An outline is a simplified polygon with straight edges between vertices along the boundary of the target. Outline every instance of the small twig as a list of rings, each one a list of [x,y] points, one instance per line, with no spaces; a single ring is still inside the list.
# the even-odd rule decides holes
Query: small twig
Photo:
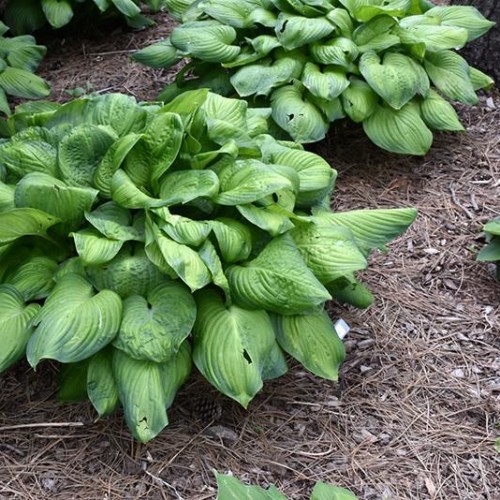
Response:
[[[453,187],[453,183],[451,183],[449,187],[453,203],[463,210],[465,214],[470,218],[468,219],[474,219],[475,217],[473,213],[460,203],[456,195],[455,191]]]
[[[20,424],[9,426],[0,427],[0,432],[18,429],[32,428],[51,427],[81,427],[85,425],[83,422],[62,422],[58,423],[38,423]]]
[[[102,52],[88,53],[85,55],[90,56],[103,56],[120,54],[127,53],[133,53],[138,51],[135,49],[128,49],[126,50],[118,50]]]
[[[178,492],[175,487],[159,477],[146,470],[144,470],[145,473],[152,478],[157,482],[169,488],[174,492],[177,499],[180,500],[184,500],[184,499]]]

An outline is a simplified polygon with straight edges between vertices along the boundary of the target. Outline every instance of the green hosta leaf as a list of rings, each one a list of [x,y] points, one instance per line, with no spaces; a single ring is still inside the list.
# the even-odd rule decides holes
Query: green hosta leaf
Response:
[[[46,81],[30,72],[23,69],[7,66],[0,74],[0,86],[6,93],[16,97],[36,99],[46,97],[50,94],[50,86]]]
[[[432,134],[425,124],[420,115],[419,108],[410,103],[399,110],[395,110],[380,106],[377,109],[370,117],[363,122],[363,128],[370,139],[378,146],[389,151],[402,154],[423,155],[427,153],[431,146],[433,138]]]
[[[31,258],[31,259],[18,266],[4,278],[4,283],[10,284],[16,288],[22,295],[25,301],[39,300],[48,296],[56,283],[53,279],[57,266],[57,262],[50,258],[41,256]]]
[[[240,47],[232,44],[236,39],[236,31],[230,26],[224,25],[215,21],[197,21],[183,24],[175,28],[172,32],[170,38],[172,45],[181,51],[207,62],[214,62],[218,63],[232,61],[240,52]]]
[[[488,235],[495,236],[500,236],[500,218],[496,219],[494,219],[489,222],[485,225],[483,229]]]
[[[350,83],[350,86],[341,94],[342,105],[345,112],[355,123],[359,123],[365,120],[375,112],[379,98],[367,83],[359,79],[353,78]]]
[[[237,401],[246,408],[251,400],[262,387],[262,375],[268,356],[276,341],[271,320],[265,311],[249,311],[236,306],[225,307],[222,299],[209,290],[197,293],[198,315],[193,332],[194,336],[193,360],[196,366],[208,381],[224,394]]]
[[[67,363],[61,365],[58,375],[58,383],[59,389],[57,395],[59,401],[64,402],[75,402],[84,400],[88,397],[86,380],[89,360],[88,359],[75,363]]]
[[[85,213],[85,217],[88,222],[103,235],[108,238],[124,242],[132,240],[140,241],[144,241],[144,234],[139,228],[132,225],[132,216],[130,211],[122,207],[111,201],[103,204],[91,212]]]
[[[320,43],[312,43],[309,48],[313,60],[319,63],[327,65],[336,65],[346,69],[347,70],[351,70],[354,60],[359,56],[359,50],[356,44],[348,38],[338,37],[340,38],[334,38],[326,42]]]
[[[71,185],[92,185],[94,173],[97,167],[107,151],[116,140],[117,138],[113,130],[107,127],[92,125],[80,125],[71,130],[60,142],[58,154],[59,168],[62,179]]]
[[[199,250],[199,254],[205,264],[209,270],[212,278],[213,283],[222,289],[226,297],[226,301],[229,306],[231,303],[231,298],[229,284],[224,272],[223,266],[219,256],[215,247],[210,240],[206,240]]]
[[[284,146],[278,143],[270,136],[263,136],[260,140],[260,145],[265,161],[275,164],[281,165],[285,165],[295,170],[299,176],[300,186],[298,195],[296,199],[297,204],[301,206],[310,206],[316,204],[328,194],[333,188],[336,176],[336,171],[332,169],[328,163],[319,156],[310,152],[299,149],[295,149]]]
[[[166,175],[163,179],[160,186],[160,196],[163,202],[167,205],[174,205],[186,203],[200,197],[213,197],[219,192],[219,180],[216,174],[210,170],[181,170]]]
[[[37,44],[35,38],[29,35],[24,36],[9,38],[0,37],[0,53],[3,53],[6,61],[10,66],[32,72],[36,71],[47,50],[44,46],[35,45]],[[16,113],[20,110],[16,109]]]
[[[457,100],[466,104],[476,104],[478,99],[470,79],[469,73],[470,69],[466,61],[459,55],[452,51],[447,50],[439,52],[427,54],[424,62],[425,68],[432,83],[444,94],[449,98],[453,100]]]
[[[166,204],[162,200],[153,198],[137,187],[124,170],[118,169],[113,175],[110,186],[111,195],[114,202],[119,205],[125,208],[134,209],[158,207]]]
[[[272,117],[279,126],[289,133],[293,140],[302,143],[316,142],[324,138],[328,129],[328,124],[319,109],[313,104],[305,99],[303,89],[297,85],[289,85],[280,88],[274,91],[271,96]]]
[[[345,356],[344,346],[338,336],[326,311],[316,311],[310,314],[290,316],[273,315],[273,320],[277,341],[284,350],[297,360],[308,370],[320,377],[334,381],[338,380],[338,372]]]
[[[159,434],[168,424],[166,409],[167,398],[163,379],[162,366],[155,362],[133,359],[120,350],[114,350],[112,362],[113,373],[116,381],[119,397],[124,409],[125,419],[135,438],[142,442],[147,442]]]
[[[189,8],[193,4],[193,0],[165,0],[165,4],[167,8],[169,13],[175,21],[182,21],[182,16]]]
[[[218,493],[217,500],[224,500],[246,499],[251,500],[285,500],[287,499],[273,484],[266,490],[258,486],[245,485],[241,483],[233,476],[216,473],[217,484],[218,488]]]
[[[165,394],[165,402],[167,410],[172,404],[178,390],[187,380],[192,370],[192,356],[190,343],[186,340],[181,345],[177,353],[171,361],[161,365],[162,371],[162,376]]]
[[[80,223],[84,218],[84,213],[90,210],[98,194],[98,191],[87,187],[81,187],[69,186],[62,181],[46,174],[35,172],[27,175],[17,184],[15,192],[15,202],[17,207],[27,207],[39,209],[58,218],[72,227]]]
[[[348,12],[343,8],[333,8],[327,12],[326,16],[334,25],[340,33],[342,37],[351,38],[354,28],[354,24],[352,19]]]
[[[0,212],[3,212],[15,208],[14,199],[15,187],[11,185],[4,184],[3,182],[0,182]]]
[[[290,179],[273,170],[269,169],[268,166],[257,160],[237,160],[233,166],[226,170],[220,178],[220,193],[214,200],[221,205],[237,205],[251,203],[281,190],[288,189],[293,190],[294,186]]]
[[[239,96],[244,97],[255,94],[258,95],[268,95],[272,89],[283,85],[289,83],[294,79],[299,79],[304,66],[302,57],[292,52],[285,56],[279,57],[273,62],[267,60],[259,64],[245,66],[238,70],[231,78],[231,83],[237,92]]]
[[[196,305],[192,296],[188,289],[178,282],[172,281],[165,281],[148,291],[145,297],[134,295],[124,300],[123,307],[123,318],[118,335],[112,343],[115,347],[125,352],[133,358],[161,363],[171,360],[175,355],[183,342],[190,333],[196,317]]]
[[[223,68],[236,68],[242,66],[246,66],[262,59],[269,54],[275,49],[282,46],[281,45],[275,36],[267,35],[260,35],[253,39],[246,38],[246,40],[249,45],[243,47],[239,55],[231,61],[226,63],[222,63]],[[284,52],[281,54],[286,56],[290,52]]]
[[[196,247],[200,246],[207,238],[211,231],[211,226],[209,222],[192,220],[182,216],[169,213],[165,207],[158,209],[154,209],[153,212],[160,216],[162,220],[166,222],[165,224],[160,224],[160,228],[171,238],[178,243]]]
[[[442,25],[464,28],[468,31],[468,41],[478,38],[484,34],[495,25],[495,23],[486,19],[474,6],[437,6],[427,11],[424,15],[432,17],[437,16],[440,20]]]
[[[488,90],[494,86],[495,82],[491,77],[474,67],[469,67],[469,74],[471,82],[475,91],[482,89]]]
[[[164,276],[153,264],[145,254],[143,250],[132,253],[128,248],[124,248],[110,263],[102,266],[93,266],[88,268],[87,272],[90,280],[97,290],[103,290],[109,289],[114,291],[123,298],[133,295],[146,295],[148,290],[164,280]]]
[[[400,109],[414,97],[418,93],[425,96],[428,91],[430,84],[424,69],[410,58],[402,54],[396,53],[386,53],[382,61],[375,52],[370,51],[363,54],[360,59],[359,66],[360,71],[372,89],[386,101],[389,105],[395,109]]]
[[[323,99],[330,100],[339,96],[350,84],[345,72],[334,67],[321,68],[315,64],[311,63],[306,63],[302,76],[302,83],[312,94]]]
[[[23,236],[30,235],[44,236],[48,228],[61,221],[58,218],[39,210],[32,208],[17,208],[0,213],[0,246],[12,242]]]
[[[172,45],[169,38],[148,46],[132,55],[132,59],[145,65],[155,68],[169,68],[181,60],[182,56],[178,49]]]
[[[373,295],[367,287],[356,280],[354,274],[350,276],[344,276],[333,281],[327,284],[326,287],[332,295],[336,301],[349,304],[360,309],[365,309],[372,305],[374,299]]]
[[[184,92],[167,104],[162,109],[163,111],[178,114],[182,118],[184,122],[191,120],[193,114],[206,102],[210,95],[208,88],[201,88],[203,89],[192,90]]]
[[[246,260],[250,254],[252,249],[252,237],[251,232],[247,226],[233,219],[227,218],[218,218],[211,223],[212,230],[215,235],[222,258],[227,263],[232,263]]]
[[[311,494],[310,500],[358,500],[356,496],[351,492],[347,489],[335,486],[319,481],[315,486]]]
[[[376,16],[384,14],[395,17],[404,17],[406,13],[410,8],[412,4],[412,0],[339,0],[341,4],[345,6],[353,17],[358,21],[363,22],[368,21]]]
[[[113,351],[110,349],[103,349],[91,357],[88,364],[86,379],[86,384],[88,397],[100,417],[106,416],[110,414],[116,409],[119,404],[119,398],[118,391],[113,372],[112,363],[112,355]]]
[[[197,252],[189,247],[176,242],[163,233],[155,224],[147,224],[147,231],[146,246],[146,252],[151,261],[163,270],[165,267],[169,268],[183,281],[187,284],[192,291],[200,289],[207,285],[211,280],[210,272]],[[158,258],[162,259],[164,263],[158,262]]]
[[[34,368],[43,359],[54,359],[64,363],[80,361],[91,356],[113,340],[118,331],[122,313],[122,301],[117,294],[109,290],[104,290],[95,295],[91,284],[80,276],[73,274],[68,274],[60,280],[45,302],[36,319],[38,325],[27,346],[27,359]]]
[[[284,314],[296,314],[304,312],[332,298],[304,262],[296,246],[288,235],[282,235],[273,239],[256,258],[242,266],[231,266],[226,271],[234,300],[243,307],[254,309],[264,309]]]
[[[73,10],[71,4],[68,0],[41,0],[42,9],[48,21],[54,29],[60,28],[65,25],[69,23],[73,16]]]
[[[324,38],[334,31],[334,26],[326,17],[310,18],[292,15],[281,12],[278,17],[275,29],[276,36],[281,45],[288,50],[292,50],[296,48],[304,46],[316,41]]]
[[[141,11],[140,7],[132,0],[110,0],[114,5],[124,16],[132,18],[138,15]]]
[[[15,136],[11,141],[0,144],[0,162],[10,171],[21,177],[26,174],[32,172],[43,172],[48,174],[55,175],[57,168],[57,150],[49,143],[39,140],[18,140]]]
[[[366,23],[360,24],[352,34],[353,40],[361,53],[373,50],[379,52],[386,49],[401,43],[400,39],[393,31],[397,23],[395,19],[390,16],[382,15],[374,18]]]
[[[92,99],[90,105],[84,110],[85,122],[96,125],[111,126],[120,137],[132,133],[141,131],[146,123],[147,111],[139,106],[133,97],[117,93],[101,95]]]
[[[84,265],[99,265],[104,264],[112,260],[119,252],[123,245],[123,241],[119,241],[103,237],[99,232],[92,228],[86,228],[77,232],[69,233],[74,239],[76,250]]]
[[[468,35],[466,29],[449,26],[429,24],[415,24],[399,30],[398,34],[403,44],[416,44],[423,43],[428,51],[438,51],[448,49],[461,48],[466,44]]]
[[[252,204],[245,205],[239,205],[236,207],[242,216],[251,223],[267,232],[273,236],[277,236],[286,232],[293,228],[294,226],[289,217],[276,209],[276,206],[271,205],[264,207],[259,207]]]
[[[405,231],[412,223],[415,219],[417,215],[416,209],[410,208],[403,208],[401,209],[384,209],[356,210],[345,212],[339,212],[323,211],[315,213],[316,217],[321,218],[322,222],[342,226],[350,230],[360,248],[364,249],[367,253],[371,250],[376,248],[381,250],[385,250],[385,245],[390,241]]]
[[[28,341],[33,331],[33,319],[37,313],[40,307],[38,304],[25,305],[23,295],[13,285],[0,285],[0,339],[2,346],[0,353],[0,374],[20,359],[23,355]]]
[[[227,0],[222,3],[217,0],[209,0],[203,3],[203,10],[212,18],[236,28],[248,28],[252,27],[257,23],[261,24],[268,27],[274,27],[276,20],[275,14],[267,10],[260,7],[258,2],[241,0]]]
[[[451,105],[436,92],[431,90],[422,102],[420,106],[422,118],[428,127],[434,130],[457,131],[463,131],[465,130],[461,123],[457,114],[452,105]]]
[[[353,272],[367,267],[367,261],[354,240],[351,232],[347,229],[321,223],[321,219],[317,218],[318,223],[303,224],[295,228],[291,233],[293,239],[300,253],[306,264],[320,282],[326,283]]]

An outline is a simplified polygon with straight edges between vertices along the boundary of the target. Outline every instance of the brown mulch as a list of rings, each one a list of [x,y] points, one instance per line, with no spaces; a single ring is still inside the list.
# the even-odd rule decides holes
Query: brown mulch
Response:
[[[362,499],[444,499],[500,499],[500,284],[495,280],[493,267],[473,260],[484,240],[480,227],[489,219],[500,214],[500,96],[496,93],[473,108],[460,108],[466,134],[438,134],[431,152],[424,158],[407,158],[386,153],[371,145],[359,128],[342,123],[315,150],[326,156],[339,173],[333,206],[339,210],[382,207],[417,206],[420,215],[410,230],[390,245],[387,255],[376,254],[363,278],[376,295],[376,303],[366,312],[332,305],[332,317],[343,317],[353,328],[346,339],[348,354],[340,385],[322,381],[295,365],[285,377],[268,383],[246,411],[224,397],[218,397],[202,379],[195,375],[179,394],[170,416],[171,424],[152,442],[144,446],[132,440],[120,412],[98,422],[88,402],[64,406],[56,402],[55,367],[48,362],[35,374],[23,364],[0,376],[0,499],[215,499],[213,469],[232,473],[243,480],[265,486],[274,482],[290,499],[306,499],[317,479],[349,487]],[[55,99],[69,99],[67,91],[82,88],[101,92],[124,91],[143,99],[152,99],[170,76],[164,71],[148,69],[129,61],[129,52],[166,35],[168,29],[163,26],[138,33],[117,32],[102,40],[53,40],[41,73],[53,83]]]

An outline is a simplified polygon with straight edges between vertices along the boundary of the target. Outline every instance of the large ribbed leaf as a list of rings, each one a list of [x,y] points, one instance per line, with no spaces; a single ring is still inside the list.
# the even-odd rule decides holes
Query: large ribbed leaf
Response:
[[[266,26],[273,27],[277,17],[271,12],[258,7],[258,2],[248,0],[225,0],[223,3],[218,0],[207,0],[203,5],[203,9],[208,15],[224,24],[227,24],[236,28],[250,28],[257,22]]]
[[[40,172],[55,175],[57,170],[57,151],[55,147],[48,143],[41,140],[20,140],[15,136],[11,140],[0,145],[0,162],[9,170],[21,177],[26,174],[32,172]]]
[[[373,295],[367,287],[362,283],[356,280],[355,275],[349,275],[343,276],[326,284],[326,287],[333,296],[335,301],[352,305],[357,308],[364,309],[372,305],[374,299]]]
[[[175,21],[182,21],[182,16],[188,9],[193,3],[193,0],[165,0],[165,4],[167,8],[169,13]]]
[[[419,107],[409,103],[399,110],[394,110],[390,108],[379,106],[375,112],[363,122],[363,128],[370,139],[378,146],[389,151],[402,154],[425,155],[431,146],[433,138],[432,132],[428,129],[421,117]]]
[[[338,372],[345,356],[344,346],[338,336],[326,311],[316,311],[310,314],[289,316],[272,315],[277,341],[284,350],[296,359],[307,369],[319,377],[334,381],[338,380]]]
[[[178,351],[172,360],[167,363],[161,364],[162,378],[165,394],[165,404],[167,409],[171,406],[178,390],[187,380],[192,370],[192,359],[191,346],[188,340],[186,340],[181,345]]]
[[[313,60],[319,63],[329,65],[336,65],[351,71],[353,61],[356,59],[359,54],[359,50],[356,44],[348,38],[338,37],[325,42],[319,42],[311,44],[309,48]]]
[[[315,64],[311,63],[307,63],[302,74],[302,82],[307,89],[314,95],[320,98],[330,100],[338,97],[350,84],[345,72],[332,66],[323,68],[321,68]]]
[[[162,200],[151,197],[142,190],[138,188],[134,182],[124,170],[118,169],[113,175],[110,186],[111,197],[115,203],[123,207],[131,209],[139,209],[144,208],[159,207],[165,204]]]
[[[338,32],[344,37],[351,38],[354,28],[353,20],[346,9],[342,8],[334,8],[329,10],[326,16],[336,27]]]
[[[0,182],[0,212],[2,212],[15,208],[14,198],[15,188],[13,185],[4,184],[3,182]]]
[[[463,47],[467,41],[468,34],[466,29],[449,26],[429,24],[412,25],[398,31],[401,43],[406,44],[417,44],[422,43],[430,51],[436,51]]]
[[[111,261],[119,252],[123,245],[123,241],[116,240],[107,238],[93,228],[85,228],[77,232],[70,233],[70,236],[73,237],[76,250],[84,265],[100,265]]]
[[[134,98],[125,94],[113,93],[100,96],[91,101],[91,106],[87,106],[85,113],[85,122],[97,125],[111,126],[115,130],[119,137],[121,137],[127,134],[141,131],[146,123],[147,111],[139,106],[138,107]]]
[[[354,78],[350,81],[350,85],[342,94],[342,106],[347,115],[356,123],[358,123],[363,121],[375,112],[379,98],[371,88],[365,81]]]
[[[48,296],[56,283],[53,279],[57,266],[57,262],[49,257],[41,256],[36,256],[26,261],[8,272],[3,281],[15,287],[22,295],[25,301],[39,300]]]
[[[383,60],[373,51],[369,51],[362,55],[359,62],[359,70],[372,89],[388,103],[393,109],[400,109],[418,93],[425,96],[428,91],[430,84],[427,76],[423,68],[409,57],[398,53],[386,53]]]
[[[133,17],[138,15],[141,11],[140,7],[132,0],[110,0],[113,5],[123,14],[127,17],[133,18]]]
[[[248,204],[244,205],[239,205],[236,207],[242,216],[251,223],[267,232],[273,236],[277,236],[290,230],[294,225],[291,221],[288,215],[284,214],[276,205],[268,205],[264,207],[260,207],[252,204]]]
[[[199,250],[199,254],[205,264],[210,271],[212,282],[223,290],[226,298],[226,302],[229,306],[231,302],[229,283],[224,273],[224,269],[220,258],[214,245],[210,240],[206,240]]]
[[[178,243],[196,247],[200,246],[206,239],[211,231],[211,227],[210,222],[193,220],[179,215],[171,214],[166,207],[158,209],[153,209],[153,212],[157,214],[166,223],[164,224],[160,223],[160,228],[171,238]]]
[[[463,131],[464,129],[455,110],[452,105],[438,94],[438,93],[431,89],[421,104],[421,117],[429,128],[435,130],[458,131]]]
[[[33,208],[17,208],[5,211],[0,213],[0,245],[12,242],[23,236],[30,235],[44,235],[47,229],[60,221],[57,217]]]
[[[215,472],[218,490],[218,500],[233,500],[237,499],[260,500],[288,500],[273,484],[266,490],[258,486],[241,484],[233,475],[220,474]]]
[[[160,189],[160,197],[167,206],[172,205],[183,204],[200,197],[213,197],[219,192],[219,180],[215,172],[208,170],[180,170],[175,172],[167,174],[161,182]]]
[[[91,212],[85,213],[85,217],[88,222],[103,235],[111,239],[122,241],[129,241],[131,240],[144,241],[144,235],[137,226],[132,225],[132,216],[129,210],[120,206],[113,202],[108,202],[101,205]]]
[[[36,304],[25,305],[23,295],[13,285],[0,285],[0,342],[2,347],[0,350],[0,373],[4,371],[21,358],[24,353],[27,343],[33,331],[33,319],[39,310],[40,306]]]
[[[262,387],[263,372],[269,354],[276,342],[271,320],[265,311],[249,311],[236,306],[225,307],[223,300],[209,290],[197,293],[198,315],[193,332],[194,336],[193,360],[196,366],[208,381],[224,394],[237,401],[246,408],[251,400]]]
[[[41,0],[42,8],[47,19],[53,28],[60,28],[65,25],[69,23],[73,16],[73,10],[70,1],[66,0]]]
[[[469,73],[470,79],[475,91],[482,89],[489,90],[494,86],[495,82],[491,77],[478,69],[473,67],[469,67]]]
[[[62,179],[71,185],[92,185],[95,170],[107,151],[115,141],[117,137],[114,131],[109,127],[90,125],[81,125],[72,129],[60,142],[58,154],[59,168]]]
[[[182,57],[182,56],[178,49],[172,45],[170,39],[169,38],[150,45],[131,55],[133,60],[154,68],[168,68],[178,62]]]
[[[495,23],[486,19],[474,6],[438,6],[428,10],[425,15],[431,17],[437,16],[440,20],[442,25],[465,28],[468,33],[468,40],[470,41],[480,37],[495,25]]]
[[[168,420],[166,412],[167,400],[162,373],[162,365],[154,362],[134,359],[122,351],[115,349],[113,355],[112,364],[113,372],[116,382],[120,401],[123,405],[126,423],[136,439],[142,442],[147,442],[159,434],[168,424]]]
[[[161,363],[169,361],[174,357],[182,343],[190,333],[196,317],[196,305],[190,292],[185,286],[176,281],[166,281],[150,289],[145,297],[134,295],[124,300],[123,307],[123,317],[118,335],[113,342],[114,347],[120,349],[133,358]]]
[[[260,138],[260,145],[263,155],[264,160],[270,163],[288,166],[293,169],[298,173],[300,184],[299,192],[296,201],[298,205],[304,205],[308,206],[316,204],[326,196],[333,187],[336,176],[336,171],[332,169],[328,163],[319,156],[305,150],[287,147],[277,142],[270,136],[264,136]]]
[[[122,314],[122,301],[117,294],[109,290],[104,290],[95,295],[91,284],[79,275],[68,274],[60,280],[45,302],[36,319],[38,325],[27,346],[27,358],[30,364],[35,368],[41,359],[54,359],[64,363],[80,361],[91,356],[113,340],[118,331]]]
[[[282,46],[289,50],[304,46],[316,41],[324,38],[334,31],[334,26],[326,17],[310,18],[288,14],[281,11],[278,17],[275,29],[276,36]]]
[[[384,209],[356,210],[345,212],[339,212],[321,211],[314,214],[325,223],[343,226],[349,229],[356,240],[358,245],[367,252],[372,249],[379,248],[377,249],[384,250],[387,243],[405,231],[411,224],[414,220],[417,214],[416,209],[410,208],[405,208],[401,209]]]
[[[322,219],[318,220],[310,224],[301,224],[290,232],[300,253],[306,264],[320,282],[326,283],[353,272],[367,267],[367,262],[363,254],[358,247],[351,233],[348,229],[320,223]]]
[[[7,66],[0,74],[0,86],[6,93],[16,97],[36,99],[38,98],[47,97],[50,93],[50,87],[48,83],[37,75],[23,69]]]
[[[356,44],[360,52],[366,52],[371,50],[379,52],[395,45],[401,44],[398,36],[393,32],[396,25],[396,21],[393,17],[382,15],[383,16],[378,16],[365,23],[359,25],[353,33],[353,40]]]
[[[23,36],[10,38],[0,37],[0,53],[3,53],[6,61],[10,66],[32,72],[36,70],[47,50],[45,46],[36,45],[36,39],[28,34]],[[19,111],[19,108],[16,109],[16,115]]]
[[[187,284],[192,291],[200,289],[207,285],[211,280],[210,272],[197,252],[186,245],[179,244],[165,234],[153,223],[147,223],[146,246],[146,252],[150,260],[164,271],[164,265],[174,271],[175,275]],[[158,259],[162,259],[164,263],[158,261]]]
[[[469,77],[469,67],[465,59],[453,51],[447,50],[434,53],[428,53],[424,61],[425,68],[432,83],[444,94],[449,98],[453,100],[457,100],[466,104],[475,104],[479,101]]]
[[[89,278],[97,290],[104,290],[109,289],[114,291],[123,298],[133,295],[145,295],[148,290],[164,280],[164,276],[153,264],[145,254],[143,250],[132,253],[125,247],[111,262],[102,266],[93,266],[88,268],[87,271]]]
[[[284,314],[297,314],[308,310],[332,298],[306,265],[292,239],[286,234],[273,239],[256,258],[242,266],[232,266],[226,270],[233,298],[241,306],[253,309],[264,309]]]
[[[237,160],[234,165],[224,170],[220,178],[220,193],[214,200],[221,205],[237,205],[251,203],[281,190],[287,189],[294,190],[294,185],[290,179],[271,169],[263,163],[257,160]]]
[[[15,192],[15,202],[17,207],[29,207],[41,210],[56,217],[67,224],[71,227],[80,223],[84,218],[84,213],[90,210],[98,194],[98,191],[89,187],[84,187],[70,186],[56,178],[46,174],[35,172],[27,175],[17,184]]]
[[[364,22],[368,21],[376,16],[384,14],[395,17],[403,17],[410,8],[412,4],[412,0],[339,0],[341,4],[345,6],[349,11],[352,17],[359,21]]]
[[[234,59],[240,52],[240,47],[232,44],[236,39],[236,31],[230,26],[224,25],[215,21],[197,21],[183,24],[175,28],[172,32],[170,38],[172,45],[181,51],[207,62],[228,62]]]
[[[280,127],[287,131],[294,140],[301,143],[315,142],[324,138],[328,129],[328,124],[319,109],[305,98],[303,86],[295,85],[288,85],[275,90],[271,95],[271,99],[272,117]]]
[[[100,351],[90,358],[87,370],[86,379],[87,393],[89,398],[100,417],[106,416],[112,413],[117,407],[119,403],[118,391],[113,372],[112,365],[112,358],[113,350],[108,348]]]
[[[267,59],[259,64],[253,64],[245,66],[238,70],[231,78],[231,83],[240,97],[246,97],[254,94],[259,95],[267,95],[274,88],[289,83],[294,79],[299,78],[302,72],[304,66],[302,57],[292,52],[273,61]]]
[[[247,226],[233,219],[227,218],[218,218],[211,223],[212,229],[217,241],[221,256],[226,263],[233,263],[238,261],[242,261],[247,259],[251,252],[252,246],[252,237],[251,232]]]

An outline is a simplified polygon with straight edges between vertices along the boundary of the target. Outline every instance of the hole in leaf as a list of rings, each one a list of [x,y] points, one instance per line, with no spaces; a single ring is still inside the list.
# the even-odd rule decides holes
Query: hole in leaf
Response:
[[[287,23],[288,25],[288,20],[285,20],[285,21],[282,26],[280,30],[280,33],[283,33],[285,31],[286,27]]]
[[[293,114],[288,114],[287,116],[290,121],[293,120],[295,115],[292,113]]]
[[[273,201],[276,203],[279,201],[279,196],[275,193],[273,193],[272,196]]]
[[[248,364],[252,364],[252,360],[246,349],[244,349],[243,352],[243,356],[247,362]]]

